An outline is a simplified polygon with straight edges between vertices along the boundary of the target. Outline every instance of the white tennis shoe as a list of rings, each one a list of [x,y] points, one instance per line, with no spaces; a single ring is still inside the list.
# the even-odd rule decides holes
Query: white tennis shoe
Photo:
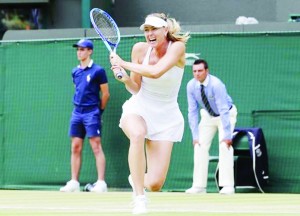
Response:
[[[69,180],[65,186],[60,188],[60,191],[63,192],[79,192],[80,190],[80,183],[78,181],[74,180],[70,180],[70,182]]]
[[[139,195],[135,197],[134,202],[134,207],[132,213],[133,214],[144,214],[148,212],[147,209],[147,199],[145,195]]]
[[[99,180],[93,184],[93,188],[91,188],[91,192],[95,192],[100,193],[107,192],[107,186],[106,182],[102,180]]]

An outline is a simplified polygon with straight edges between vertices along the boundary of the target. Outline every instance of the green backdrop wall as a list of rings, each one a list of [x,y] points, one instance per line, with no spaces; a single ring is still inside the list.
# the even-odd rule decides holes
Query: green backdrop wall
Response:
[[[2,41],[0,47],[0,189],[34,189],[57,190],[70,179],[70,140],[68,136],[68,127],[72,106],[73,86],[71,76],[71,69],[78,64],[75,50],[71,45],[78,40],[24,41]],[[269,156],[270,182],[266,192],[296,193],[300,192],[300,172],[297,167],[300,162],[299,154],[300,150],[300,92],[299,88],[300,78],[300,32],[275,33],[271,33],[213,34],[193,34],[187,45],[187,54],[197,54],[209,62],[210,72],[223,80],[238,109],[238,118],[237,127],[261,127],[265,135]],[[103,146],[107,160],[106,181],[111,189],[125,190],[130,187],[126,179],[129,173],[127,161],[128,141],[118,126],[122,103],[131,96],[125,89],[123,85],[114,79],[110,70],[107,50],[99,39],[93,38],[95,45],[94,60],[106,68],[108,75],[111,98],[103,117]],[[191,186],[192,182],[193,158],[192,140],[187,120],[186,84],[192,77],[191,66],[187,64],[178,100],[185,119],[185,131],[183,141],[175,144],[167,180],[164,186],[164,190],[182,191]],[[96,181],[96,173],[93,156],[88,143],[85,142],[80,180],[82,187],[86,183]],[[144,40],[143,36],[123,36],[117,53],[129,61],[132,44]],[[215,163],[210,163],[209,192],[217,191],[214,180]],[[217,155],[217,144],[215,138],[210,155]],[[187,62],[193,62],[190,57]]]

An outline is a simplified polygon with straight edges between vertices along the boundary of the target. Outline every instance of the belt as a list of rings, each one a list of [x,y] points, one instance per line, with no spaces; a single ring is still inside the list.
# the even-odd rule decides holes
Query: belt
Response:
[[[98,109],[98,106],[75,106],[74,110],[77,112],[82,113],[87,113],[95,110]]]

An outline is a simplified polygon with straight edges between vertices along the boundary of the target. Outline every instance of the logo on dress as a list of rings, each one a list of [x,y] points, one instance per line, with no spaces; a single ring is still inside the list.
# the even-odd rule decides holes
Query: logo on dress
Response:
[[[87,82],[90,82],[91,79],[90,74],[88,74],[86,80],[87,78]]]

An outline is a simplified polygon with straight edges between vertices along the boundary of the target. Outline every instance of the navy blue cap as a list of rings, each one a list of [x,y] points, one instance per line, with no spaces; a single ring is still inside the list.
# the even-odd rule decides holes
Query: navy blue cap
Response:
[[[93,49],[93,44],[91,40],[86,39],[82,39],[80,40],[75,44],[73,44],[73,47],[81,47],[86,48]]]

